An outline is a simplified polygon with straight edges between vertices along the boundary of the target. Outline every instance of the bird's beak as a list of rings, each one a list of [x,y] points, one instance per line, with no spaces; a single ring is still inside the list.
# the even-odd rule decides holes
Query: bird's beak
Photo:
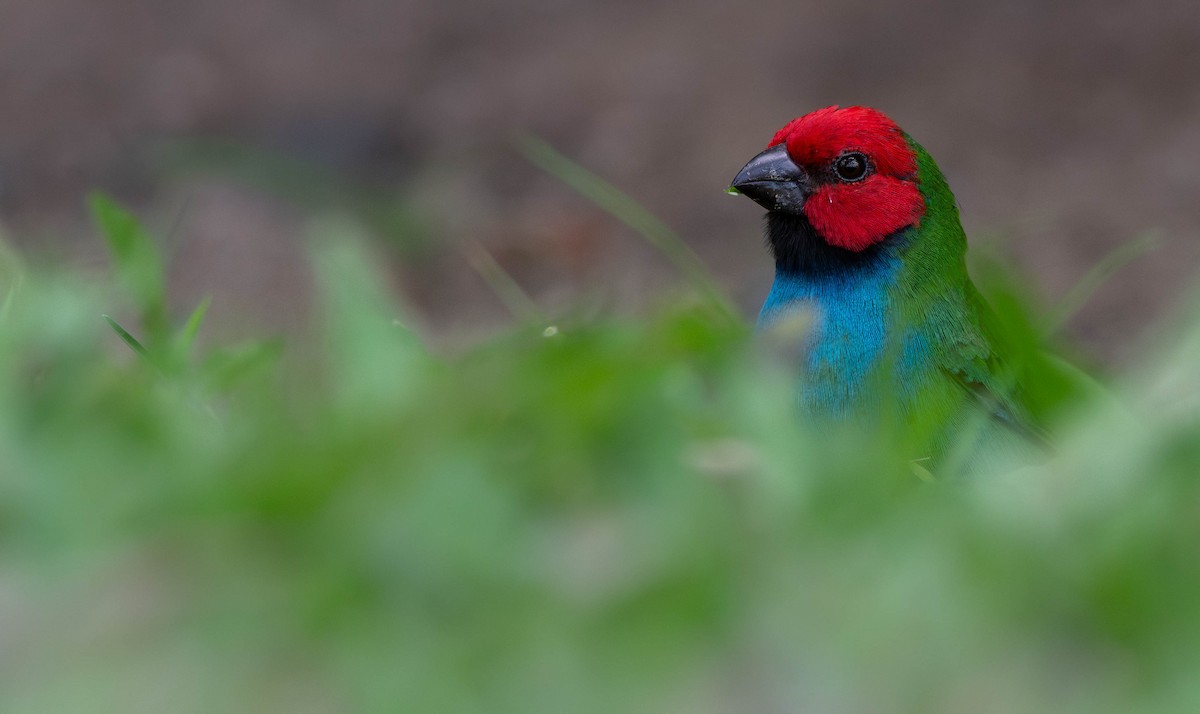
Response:
[[[801,211],[811,190],[811,181],[805,171],[791,160],[783,143],[767,149],[750,160],[735,177],[731,185],[731,189],[748,197],[770,211],[797,213]]]

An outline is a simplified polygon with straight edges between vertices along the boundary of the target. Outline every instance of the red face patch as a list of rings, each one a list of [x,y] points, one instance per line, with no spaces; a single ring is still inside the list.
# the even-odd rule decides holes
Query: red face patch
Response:
[[[805,203],[804,212],[812,225],[828,243],[853,251],[861,251],[903,228],[918,222],[926,207],[917,185],[917,159],[899,127],[880,111],[864,107],[839,108],[834,106],[815,111],[790,122],[773,137],[768,148],[785,142],[790,158],[809,173],[816,187]],[[860,180],[846,181],[840,179],[834,167],[839,158],[851,153],[859,153],[866,157],[869,167],[867,175]]]

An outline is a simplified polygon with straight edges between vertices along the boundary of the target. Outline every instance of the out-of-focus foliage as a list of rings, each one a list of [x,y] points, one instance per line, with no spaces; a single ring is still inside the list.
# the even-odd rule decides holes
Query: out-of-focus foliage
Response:
[[[517,328],[460,353],[435,354],[411,331],[345,227],[318,228],[312,250],[325,306],[313,343],[281,351],[273,342],[199,350],[191,343],[204,311],[173,319],[161,300],[160,262],[126,214],[96,199],[122,281],[28,271],[3,254],[0,325],[0,710],[7,712],[479,712],[972,711],[1138,712],[1200,710],[1200,377],[1200,315],[1180,322],[1172,345],[1119,386],[1121,402],[1081,403],[1048,463],[986,478],[929,482],[883,438],[809,433],[793,416],[791,370],[776,365],[749,333],[706,302],[678,301],[648,318],[571,319]],[[134,351],[99,317],[116,315]]]

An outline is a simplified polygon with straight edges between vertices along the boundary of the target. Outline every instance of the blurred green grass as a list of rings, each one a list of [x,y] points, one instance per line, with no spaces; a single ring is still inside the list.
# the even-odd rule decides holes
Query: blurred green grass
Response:
[[[322,307],[312,343],[286,349],[272,339],[216,348],[196,343],[206,307],[174,316],[163,295],[162,258],[132,216],[100,196],[91,203],[115,258],[113,277],[29,269],[7,249],[0,256],[0,597],[0,712],[258,712],[921,711],[1200,711],[1200,421],[1200,313],[1183,317],[1160,352],[1113,383],[1120,400],[1082,402],[1062,425],[1059,452],[1045,464],[987,478],[928,483],[887,438],[811,433],[793,415],[791,370],[758,344],[709,282],[641,318],[526,315],[526,322],[468,349],[441,355],[427,347],[373,270],[370,250],[351,224],[317,224],[312,251]],[[122,315],[117,336],[99,316]]]

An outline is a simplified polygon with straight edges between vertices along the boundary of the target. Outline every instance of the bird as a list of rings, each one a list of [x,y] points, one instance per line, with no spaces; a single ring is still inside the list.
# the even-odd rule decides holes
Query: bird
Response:
[[[970,452],[969,461],[986,451],[1024,452],[1031,443],[1039,450],[1048,440],[1034,400],[1022,391],[1021,369],[1003,337],[1003,327],[969,276],[966,263],[967,241],[954,195],[933,157],[883,112],[868,106],[832,106],[813,111],[788,122],[736,175],[729,190],[747,197],[767,210],[764,233],[775,264],[774,280],[757,319],[759,331],[768,331],[801,314],[811,318],[798,355],[801,377],[796,396],[800,413],[817,424],[902,425],[915,460],[945,463],[950,453]]]

